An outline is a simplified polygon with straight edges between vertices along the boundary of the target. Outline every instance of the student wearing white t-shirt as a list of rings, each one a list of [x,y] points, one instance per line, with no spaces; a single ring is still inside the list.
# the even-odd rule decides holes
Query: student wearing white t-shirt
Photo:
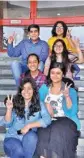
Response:
[[[75,158],[76,146],[77,146],[80,127],[80,123],[78,118],[77,116],[78,108],[77,95],[77,91],[73,88],[71,88],[71,83],[69,86],[67,82],[66,84],[62,81],[63,75],[64,75],[66,70],[63,63],[57,63],[55,62],[50,65],[49,73],[48,78],[48,85],[42,85],[42,86],[39,90],[40,98],[42,102],[43,100],[46,104],[47,109],[52,119],[52,123],[51,124],[48,128],[44,129],[41,128],[38,132],[38,138],[39,136],[37,147],[37,151],[38,155],[47,158]]]

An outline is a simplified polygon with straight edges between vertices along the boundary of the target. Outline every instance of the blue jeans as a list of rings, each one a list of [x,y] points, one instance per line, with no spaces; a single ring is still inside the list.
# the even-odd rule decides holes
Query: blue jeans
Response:
[[[80,77],[76,75],[78,75],[80,71],[80,69],[78,65],[74,63],[73,65],[75,73],[74,77],[73,78],[73,79],[78,80],[80,80]]]
[[[11,138],[5,138],[4,143],[4,150],[7,156],[9,156],[11,158],[32,158],[34,154],[36,147],[38,138],[37,140],[37,134],[35,132],[31,131],[29,132],[28,133],[24,135],[22,141],[18,140],[20,139],[9,137]]]
[[[14,79],[15,79],[17,87],[19,86],[20,82],[20,78],[21,74],[26,72],[28,69],[27,65],[22,63],[22,62],[15,61],[13,62],[12,62],[11,66]],[[44,65],[42,61],[41,61],[39,65],[39,70],[43,71],[44,67]]]

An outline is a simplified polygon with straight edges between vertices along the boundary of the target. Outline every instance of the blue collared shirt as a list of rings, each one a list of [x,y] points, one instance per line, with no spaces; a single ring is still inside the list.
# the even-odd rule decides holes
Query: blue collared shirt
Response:
[[[34,53],[38,55],[40,59],[40,62],[41,60],[44,64],[46,59],[47,59],[49,51],[49,48],[47,42],[46,42],[42,40],[41,41],[39,37],[38,42],[34,43],[33,43],[31,39],[25,39],[20,42],[17,46],[13,47],[13,42],[12,44],[8,44],[8,48],[7,52],[10,57],[20,57],[21,55],[22,60],[24,63],[25,65],[27,62],[27,58],[29,54]]]

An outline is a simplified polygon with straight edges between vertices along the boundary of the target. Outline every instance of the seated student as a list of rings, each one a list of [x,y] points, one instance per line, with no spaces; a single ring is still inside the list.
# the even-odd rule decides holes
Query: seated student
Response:
[[[46,158],[52,158],[56,157],[57,158],[75,158],[76,146],[77,146],[79,133],[80,128],[80,124],[79,120],[77,116],[78,109],[77,94],[76,90],[73,87],[72,89],[70,84],[68,87],[67,82],[65,85],[64,82],[63,83],[62,78],[66,71],[63,63],[58,63],[54,62],[56,63],[52,63],[49,70],[48,81],[48,85],[43,84],[39,91],[41,101],[44,101],[48,110],[49,114],[50,113],[52,120],[52,121],[51,125],[45,129],[40,128],[38,131],[38,139],[37,150],[38,155],[43,156]]]
[[[53,37],[49,38],[48,43],[50,50],[50,55],[52,55],[52,50],[54,42],[59,39],[63,40],[65,44],[68,51],[69,52],[71,53],[69,55],[71,59],[73,59],[75,58],[75,60],[78,55],[78,59],[77,63],[84,63],[84,59],[83,54],[80,49],[79,44],[79,39],[75,38],[75,40],[72,39],[71,33],[67,26],[65,22],[61,21],[57,21],[54,25],[52,29],[52,36]],[[76,64],[74,64],[74,71],[75,69],[74,77],[72,77],[76,80],[80,80],[80,77],[78,75],[80,71],[80,69],[78,65]],[[73,60],[71,61],[74,62]]]
[[[27,69],[27,58],[29,54],[33,52],[38,55],[40,60],[39,68],[42,72],[44,68],[44,65],[46,58],[47,60],[49,50],[47,42],[44,41],[39,38],[40,30],[39,26],[36,24],[32,24],[28,26],[28,33],[29,39],[27,38],[22,40],[17,46],[13,47],[14,36],[10,36],[8,39],[8,50],[7,52],[10,57],[21,57],[22,61],[21,62],[17,61],[13,61],[11,65],[12,70],[14,78],[16,82],[17,87],[19,84],[20,75],[26,71]]]
[[[35,54],[34,53],[30,54],[27,58],[27,63],[28,71],[27,71],[23,74],[21,76],[20,80],[21,80],[25,77],[29,77],[34,79],[39,90],[39,88],[43,85],[41,84],[46,83],[46,76],[38,69],[39,67],[39,62],[40,64],[39,57]]]
[[[45,103],[39,102],[39,98],[36,86],[33,80],[29,78],[27,78],[23,80],[22,81],[18,89],[18,90],[17,94],[13,97],[10,97],[6,98],[5,102],[7,110],[6,111],[5,117],[0,121],[0,125],[2,125],[6,127],[7,129],[6,136],[4,140],[4,150],[7,156],[11,158],[32,158],[34,154],[35,151],[38,138],[37,132],[37,128],[41,127],[46,128],[51,122],[51,118],[44,104]]]
[[[63,40],[67,48],[67,50],[73,53],[76,53],[76,49],[74,44],[74,40],[72,39],[71,34],[65,22],[61,21],[57,21],[54,25],[52,29],[52,38],[51,36],[48,40],[48,44],[51,51],[52,51],[52,49],[53,45],[56,40],[61,39]]]
[[[51,56],[48,57],[45,63],[44,73],[47,77],[49,69],[51,63],[54,62],[64,62],[66,68],[66,72],[65,76],[71,79],[73,79],[73,72],[75,68],[72,67],[76,66],[75,67],[77,66],[73,65],[73,63],[81,63],[83,59],[82,53],[79,48],[79,51],[78,56],[74,57],[73,60],[71,60],[70,53],[69,53],[63,40],[61,39],[59,39],[55,41],[53,45],[52,52]],[[76,42],[76,46],[79,47],[78,45],[79,45],[77,41]]]

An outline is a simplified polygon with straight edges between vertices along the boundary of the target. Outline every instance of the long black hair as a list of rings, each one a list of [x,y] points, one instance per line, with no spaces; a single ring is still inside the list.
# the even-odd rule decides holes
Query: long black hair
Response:
[[[55,45],[59,42],[61,42],[63,46],[62,58],[62,62],[63,62],[66,68],[66,73],[68,68],[68,67],[71,62],[69,59],[68,54],[69,56],[69,53],[66,46],[65,42],[61,39],[57,39],[54,43],[52,49],[51,60],[51,64],[53,62],[57,62],[57,58],[56,53],[54,50]],[[71,70],[73,73],[72,67]]]
[[[29,108],[29,116],[34,115],[34,113],[40,111],[41,109],[40,108],[40,104],[39,97],[35,81],[31,78],[27,78],[29,77],[25,78],[21,81],[19,88],[18,86],[18,91],[16,95],[14,96],[13,101],[13,109],[17,115],[18,116],[22,118],[25,117],[25,102],[23,97],[21,93],[23,89],[25,84],[28,83],[30,83],[33,89],[33,94]],[[6,101],[5,102],[6,104]]]
[[[62,21],[57,21],[54,25],[52,29],[52,36],[55,37],[53,36],[58,36],[56,32],[56,28],[59,23],[62,25],[64,32],[63,33],[63,37],[66,37],[66,35],[68,28],[66,24]]]

